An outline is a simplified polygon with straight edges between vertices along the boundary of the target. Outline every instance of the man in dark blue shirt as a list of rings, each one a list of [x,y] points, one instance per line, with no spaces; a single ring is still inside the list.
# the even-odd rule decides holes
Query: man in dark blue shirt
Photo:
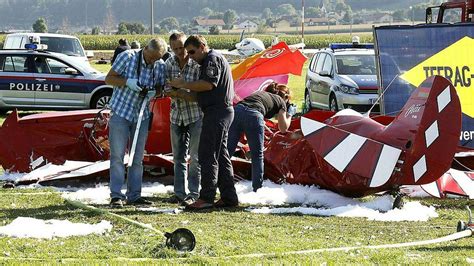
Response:
[[[199,200],[185,207],[190,210],[196,210],[214,207],[234,207],[238,205],[238,200],[233,181],[233,170],[228,151],[227,146],[228,131],[234,116],[234,112],[232,106],[232,99],[234,94],[233,81],[230,66],[225,58],[220,54],[213,50],[209,50],[205,39],[199,35],[192,35],[185,41],[184,45],[190,57],[201,65],[201,72],[199,81],[190,82],[186,82],[182,79],[176,79],[169,82],[172,87],[183,88],[198,92],[197,95],[198,103],[204,113],[198,155],[201,166],[201,188]],[[220,200],[214,203],[217,188],[219,188],[221,196]]]

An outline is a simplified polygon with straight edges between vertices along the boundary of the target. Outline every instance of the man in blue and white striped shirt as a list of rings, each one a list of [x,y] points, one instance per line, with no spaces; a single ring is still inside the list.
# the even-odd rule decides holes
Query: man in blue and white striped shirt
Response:
[[[152,204],[141,197],[141,190],[143,171],[143,163],[144,149],[148,133],[150,114],[149,108],[146,107],[139,130],[135,152],[133,158],[128,158],[134,162],[128,170],[127,189],[126,196],[121,191],[125,178],[124,157],[127,145],[134,135],[138,120],[142,99],[139,94],[144,88],[148,89],[148,93],[142,100],[149,101],[164,84],[165,78],[165,66],[161,58],[166,51],[166,43],[162,38],[151,39],[144,49],[138,51],[134,50],[128,50],[119,54],[105,80],[107,84],[115,86],[109,105],[112,113],[109,123],[110,162],[110,192],[111,199],[110,206],[115,207],[122,207],[126,197],[128,204]]]

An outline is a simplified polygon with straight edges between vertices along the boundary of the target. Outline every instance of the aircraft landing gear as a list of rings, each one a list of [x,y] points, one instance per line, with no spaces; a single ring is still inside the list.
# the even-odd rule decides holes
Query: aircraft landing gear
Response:
[[[458,221],[457,228],[457,232],[460,232],[468,229],[473,230],[474,230],[474,224],[472,220],[472,213],[469,207],[470,206],[466,206],[466,208],[468,212],[469,219],[467,223],[461,220]]]
[[[404,204],[403,196],[405,195],[398,190],[392,194],[395,198],[392,205],[392,209],[396,209],[396,208],[400,209],[403,208]]]

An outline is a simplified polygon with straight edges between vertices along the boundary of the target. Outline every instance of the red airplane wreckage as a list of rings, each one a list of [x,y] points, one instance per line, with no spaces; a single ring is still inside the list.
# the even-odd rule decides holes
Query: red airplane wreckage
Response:
[[[445,174],[450,168],[456,151],[461,127],[461,111],[459,99],[452,84],[441,76],[430,77],[414,91],[397,117],[361,115],[350,109],[334,112],[313,110],[293,120],[289,131],[285,134],[280,133],[276,124],[270,120],[266,121],[267,128],[264,154],[265,166],[265,177],[277,183],[316,185],[350,197],[359,197],[383,191],[396,192],[403,185],[420,185],[429,184],[426,191],[435,196],[443,197],[450,193],[471,197],[474,175],[470,172],[461,172],[462,176]],[[30,172],[15,183],[26,184],[31,183],[52,184],[66,180],[83,182],[89,180],[108,179],[109,156],[108,135],[109,110],[87,110],[83,111],[55,112],[29,115],[20,119],[15,110],[8,116],[0,129],[0,162],[4,169],[10,172]],[[169,127],[170,98],[155,98],[150,105],[154,115],[147,142],[144,162],[145,176],[158,177],[173,175]],[[247,149],[245,144],[232,160],[236,177],[249,178],[251,170],[250,160],[245,157]],[[51,164],[61,165],[68,161],[81,161],[80,167],[60,171],[54,174],[44,175],[34,174]],[[462,163],[469,163],[467,156]],[[461,187],[467,184],[468,190]]]

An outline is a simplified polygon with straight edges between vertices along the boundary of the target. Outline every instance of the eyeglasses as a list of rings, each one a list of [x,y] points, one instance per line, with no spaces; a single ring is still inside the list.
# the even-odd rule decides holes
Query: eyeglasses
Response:
[[[188,54],[192,55],[196,53],[196,51],[194,50],[190,50],[189,49]]]

